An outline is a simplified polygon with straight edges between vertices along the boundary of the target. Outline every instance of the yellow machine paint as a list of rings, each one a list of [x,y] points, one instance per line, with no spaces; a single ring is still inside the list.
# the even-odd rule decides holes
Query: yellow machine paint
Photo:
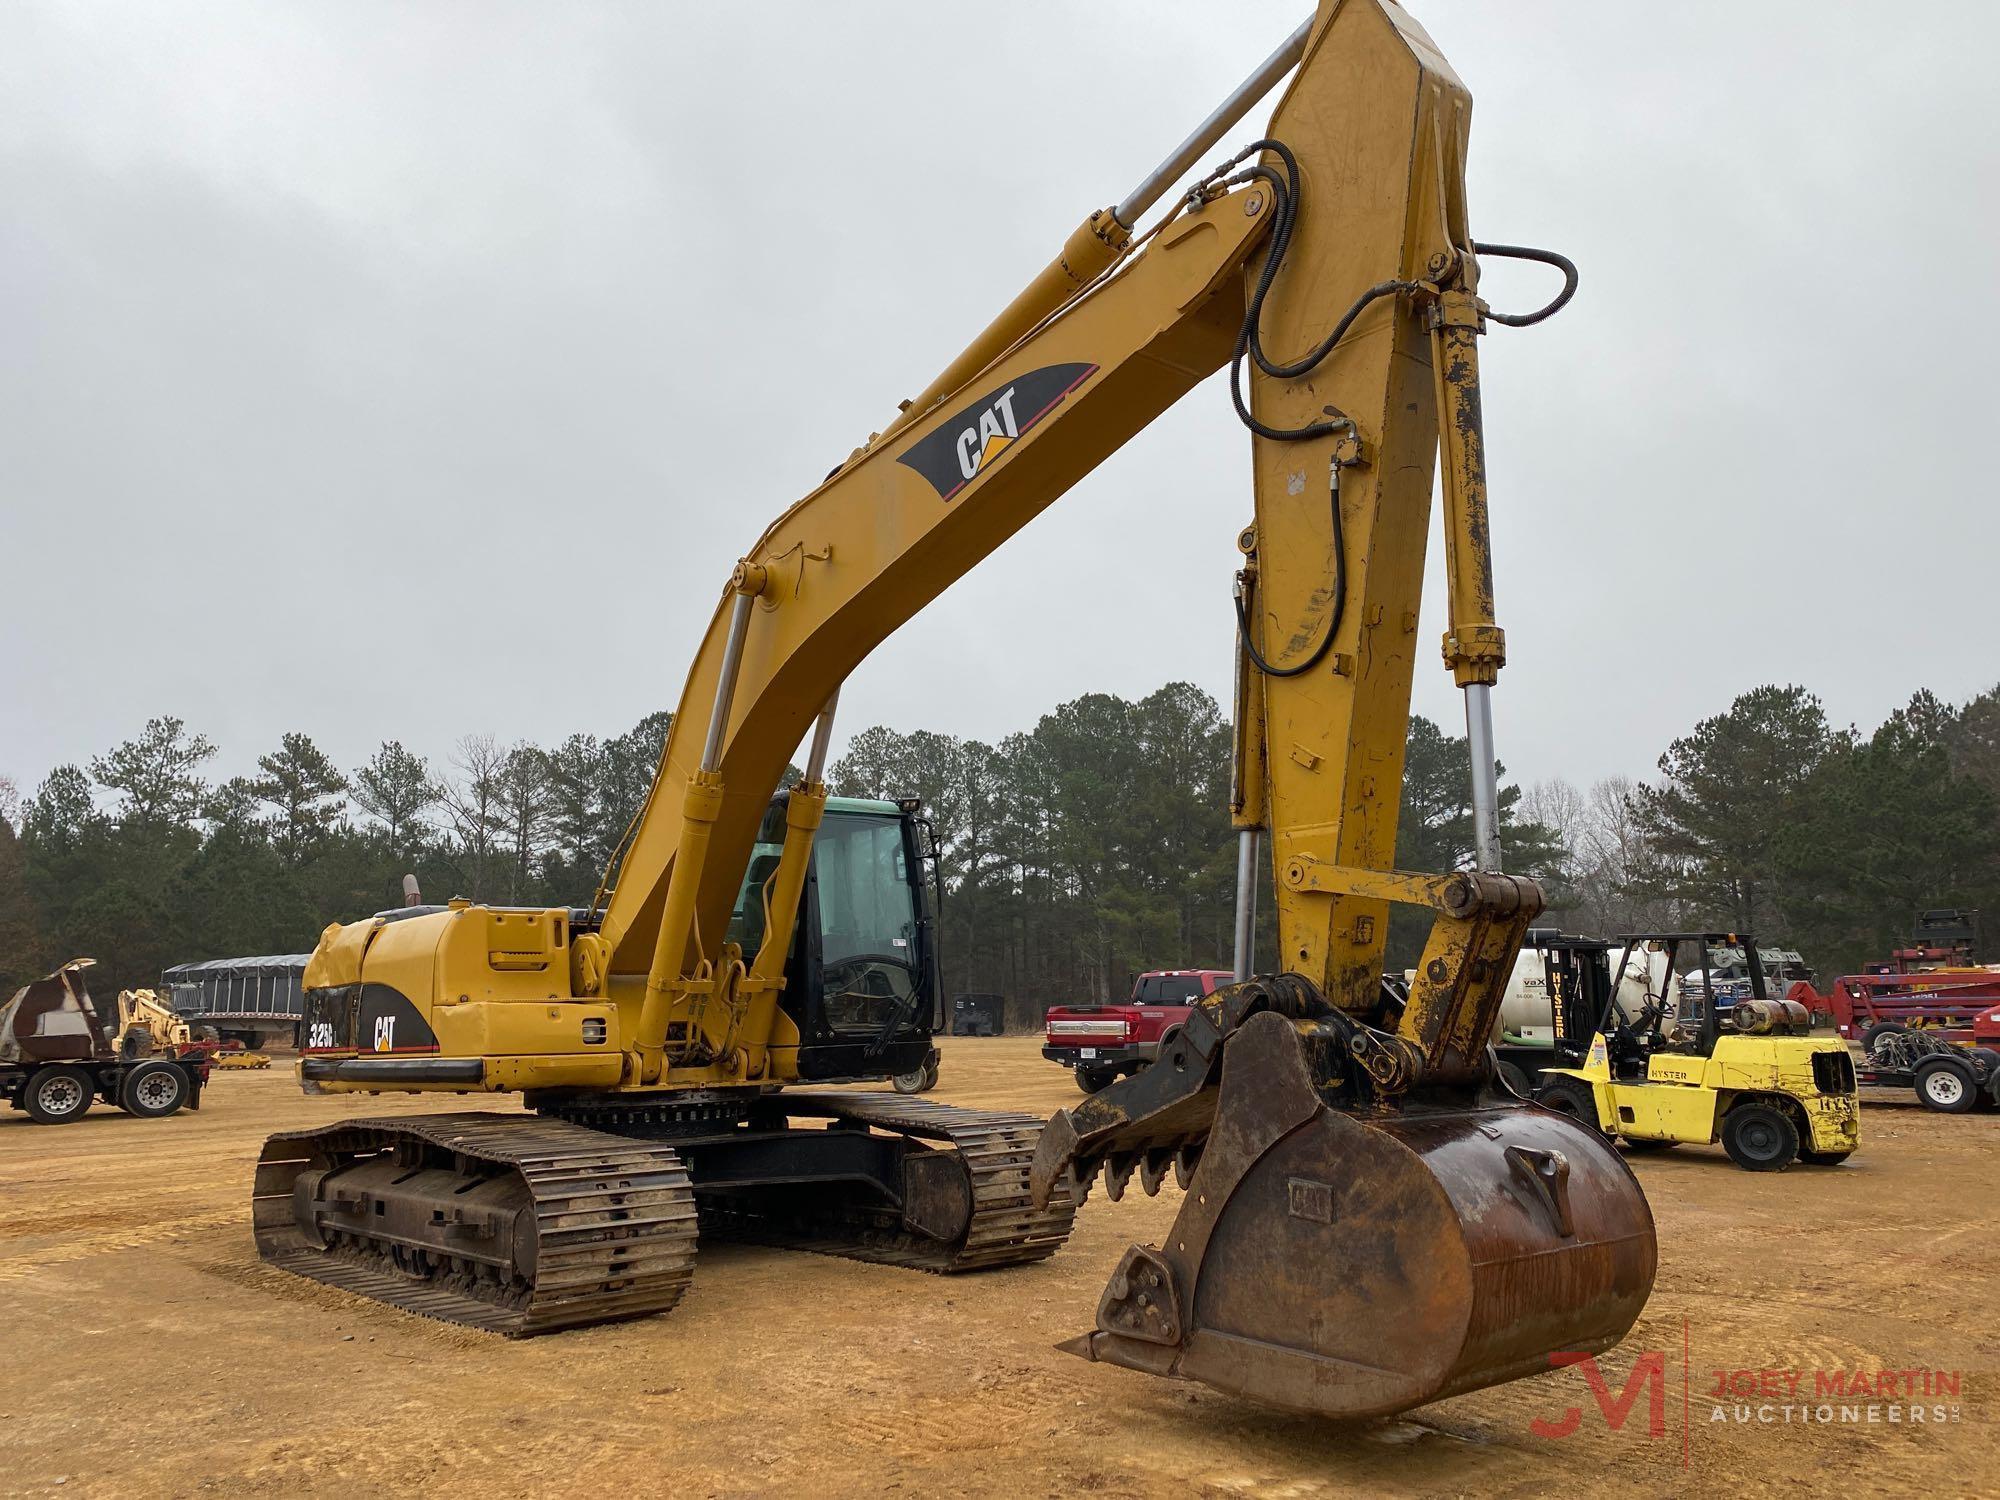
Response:
[[[1662,1052],[1649,1058],[1644,1080],[1615,1081],[1610,1075],[1606,1043],[1599,1037],[1581,1069],[1551,1069],[1546,1077],[1569,1076],[1590,1084],[1597,1107],[1597,1123],[1605,1133],[1636,1141],[1707,1144],[1721,1140],[1725,1119],[1739,1103],[1777,1102],[1795,1115],[1803,1149],[1840,1158],[1859,1148],[1859,1107],[1853,1091],[1826,1093],[1814,1068],[1815,1056],[1849,1057],[1845,1043],[1838,1038],[1721,1036],[1711,1057]]]
[[[1498,1089],[1487,1047],[1504,982],[1541,891],[1500,871],[1488,698],[1506,652],[1494,611],[1477,340],[1489,323],[1540,320],[1492,313],[1478,295],[1481,255],[1563,260],[1473,240],[1464,190],[1471,96],[1424,31],[1392,0],[1322,0],[1313,16],[1132,195],[1087,217],[1054,259],[926,390],[760,535],[735,568],[690,668],[651,790],[601,895],[582,915],[468,905],[329,928],[309,964],[306,1080],[328,1090],[519,1091],[548,1119],[492,1114],[365,1122],[273,1138],[258,1172],[257,1226],[267,1260],[402,1305],[517,1335],[667,1308],[687,1283],[697,1193],[704,1228],[940,1271],[1014,1263],[1050,1253],[1098,1169],[1156,1187],[1168,1166],[1193,1178],[1175,1243],[1120,1270],[1084,1353],[1310,1411],[1365,1416],[1544,1369],[1550,1350],[1602,1350],[1632,1326],[1655,1272],[1653,1225],[1635,1181],[1600,1136]],[[806,911],[831,817],[821,771],[839,686],[877,645],[1209,375],[1228,366],[1251,441],[1254,516],[1217,516],[1241,549],[1236,821],[1251,842],[1268,833],[1282,973],[1233,987],[1192,1018],[1174,1055],[1054,1122],[793,1088],[808,1049],[787,1009],[788,983],[815,980]],[[1392,868],[1433,484],[1441,471],[1448,587],[1443,660],[1467,698],[1479,869],[1444,876]],[[1391,902],[1426,907],[1435,923],[1406,1006],[1385,1015],[1380,979]],[[1268,131],[1141,227],[1140,220],[1287,73]],[[771,793],[810,729],[806,776],[774,809]],[[852,1078],[890,1076],[859,1052]]]
[[[1720,1142],[1736,1163],[1750,1170],[1782,1170],[1798,1160],[1819,1166],[1838,1165],[1859,1146],[1858,1088],[1854,1064],[1843,1039],[1806,1035],[1810,1018],[1802,1005],[1769,997],[1753,937],[1730,933],[1656,933],[1627,935],[1614,978],[1602,952],[1593,990],[1586,969],[1573,969],[1566,982],[1574,991],[1553,1008],[1558,1059],[1574,1065],[1538,1068],[1537,1100],[1637,1147]],[[1617,999],[1636,954],[1647,955],[1639,972],[1665,974],[1633,1013]],[[1742,950],[1746,973],[1731,981],[1734,1004],[1727,1004],[1711,970],[1710,955],[1721,949]],[[1679,985],[1678,1013],[1668,1027],[1673,984]],[[1694,961],[1684,973],[1678,966],[1684,952]]]
[[[308,992],[338,990],[367,983],[390,989],[414,1003],[434,1033],[439,1055],[483,1060],[478,1076],[428,1081],[418,1076],[391,1085],[408,1091],[510,1091],[559,1086],[616,1088],[626,1069],[617,1007],[569,994],[569,910],[502,911],[455,899],[447,911],[398,921],[388,916],[328,927],[307,964],[302,985]],[[414,1038],[377,1022],[357,1038],[314,1037],[308,1020],[308,1054],[331,1057],[364,1050],[385,1057],[407,1055]],[[323,1080],[315,1086],[328,1091],[379,1091],[382,1086]]]

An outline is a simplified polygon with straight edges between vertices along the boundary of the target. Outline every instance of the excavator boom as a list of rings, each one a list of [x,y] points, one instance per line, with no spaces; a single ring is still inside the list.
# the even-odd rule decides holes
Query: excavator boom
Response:
[[[564,1124],[531,1138],[482,1116],[438,1117],[427,1132],[376,1121],[274,1139],[259,1173],[259,1235],[268,1257],[338,1284],[379,1288],[394,1269],[433,1279],[391,1298],[430,1311],[467,1296],[515,1333],[671,1305],[693,1250],[685,1194],[700,1199],[702,1226],[942,1271],[1036,1259],[1054,1249],[1095,1180],[1156,1190],[1171,1169],[1189,1189],[1168,1244],[1129,1250],[1076,1352],[1306,1410],[1367,1416],[1532,1371],[1553,1351],[1605,1348],[1637,1317],[1654,1275],[1653,1225],[1635,1180],[1601,1136],[1519,1100],[1496,1082],[1487,1043],[1514,953],[1543,900],[1535,883],[1500,871],[1489,696],[1506,652],[1494,611],[1477,347],[1489,320],[1522,325],[1549,314],[1494,315],[1477,294],[1481,254],[1565,261],[1472,239],[1464,192],[1470,97],[1428,36],[1392,0],[1322,0],[1315,15],[1136,189],[1080,223],[1057,256],[917,399],[765,530],[736,566],[687,675],[655,781],[603,891],[583,916],[466,907],[329,930],[307,973],[309,1031],[324,1030],[306,1076],[337,1088],[521,1089]],[[807,936],[827,804],[823,768],[839,686],[875,646],[1207,376],[1223,369],[1250,439],[1255,515],[1236,533],[1239,681],[1234,819],[1253,855],[1266,835],[1278,899],[1278,968],[1203,1001],[1166,1058],[1049,1123],[856,1094],[777,1093],[807,1074],[795,982],[822,951]],[[1395,871],[1394,847],[1433,483],[1442,479],[1448,589],[1443,659],[1466,696],[1479,868],[1434,876]],[[1385,1009],[1380,970],[1392,903],[1427,907],[1435,923],[1406,1005]],[[1270,127],[1175,198],[1148,228],[1138,220],[1288,72]],[[362,1056],[361,1015],[387,993],[414,1012],[423,1057]],[[571,1289],[552,1303],[538,1277],[536,1222],[577,1226],[559,1245]],[[771,793],[809,729],[806,778],[774,808]],[[643,1297],[622,1279],[622,1254],[655,1276]],[[405,1050],[377,1012],[376,1051]],[[839,1129],[792,1129],[786,1117],[833,1118]],[[865,1203],[834,1187],[873,1183]]]

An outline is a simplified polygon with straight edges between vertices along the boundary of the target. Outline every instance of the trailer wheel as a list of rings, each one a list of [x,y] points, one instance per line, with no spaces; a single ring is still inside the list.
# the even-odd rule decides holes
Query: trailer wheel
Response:
[[[157,1061],[140,1065],[127,1074],[120,1091],[120,1105],[129,1113],[140,1118],[160,1118],[177,1112],[187,1101],[189,1090],[187,1075],[172,1063]]]
[[[1750,1171],[1783,1171],[1799,1156],[1800,1138],[1797,1126],[1784,1111],[1769,1104],[1747,1102],[1736,1105],[1724,1119],[1721,1137],[1726,1152],[1738,1166]]]
[[[1526,1072],[1513,1062],[1502,1059],[1498,1062],[1497,1071],[1499,1077],[1507,1088],[1524,1100],[1532,1100],[1534,1096],[1534,1088]]]
[[[1959,1114],[1969,1112],[1977,1102],[1978,1092],[1972,1065],[1957,1057],[1935,1055],[1921,1060],[1914,1071],[1915,1088],[1919,1101],[1926,1107],[1940,1113]]]
[[[34,1121],[41,1124],[61,1124],[80,1119],[90,1108],[95,1096],[95,1085],[89,1073],[81,1068],[70,1066],[49,1066],[40,1070],[30,1079],[24,1094],[23,1107]]]
[[[1876,1022],[1865,1028],[1859,1039],[1865,1053],[1872,1053],[1875,1041],[1882,1036],[1905,1034],[1906,1028],[1901,1025],[1893,1022]]]

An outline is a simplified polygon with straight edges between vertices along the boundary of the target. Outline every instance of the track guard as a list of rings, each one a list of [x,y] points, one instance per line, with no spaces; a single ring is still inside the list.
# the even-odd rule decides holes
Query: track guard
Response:
[[[1568,1120],[1492,1088],[1433,1093],[1357,1111],[1329,1084],[1348,1028],[1263,1009],[1218,1039],[1220,1088],[1190,1080],[1178,1102],[1094,1132],[1058,1115],[1036,1177],[1049,1181],[1103,1164],[1119,1189],[1135,1155],[1153,1168],[1170,1146],[1153,1120],[1208,1112],[1212,1121],[1167,1244],[1127,1250],[1099,1306],[1096,1329],[1061,1347],[1092,1359],[1183,1378],[1281,1408],[1348,1418],[1374,1417],[1546,1369],[1550,1352],[1605,1350],[1627,1333],[1649,1295],[1657,1264],[1653,1221],[1637,1183],[1612,1146]],[[1118,1099],[1101,1096],[1091,1104],[1122,1114]]]

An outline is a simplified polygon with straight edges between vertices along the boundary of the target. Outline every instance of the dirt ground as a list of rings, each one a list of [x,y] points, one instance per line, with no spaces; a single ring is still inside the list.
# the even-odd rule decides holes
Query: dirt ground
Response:
[[[1058,1495],[1256,1495],[1742,1492],[1799,1485],[1870,1492],[1997,1493],[1992,1422],[2000,1370],[2000,1201],[1992,1172],[2000,1115],[1933,1116],[1909,1102],[1869,1101],[1862,1149],[1846,1167],[1753,1176],[1707,1148],[1634,1159],[1658,1220],[1661,1270],[1647,1314],[1601,1372],[1614,1399],[1643,1352],[1665,1354],[1661,1431],[1644,1388],[1615,1432],[1580,1370],[1564,1370],[1438,1404],[1395,1421],[1343,1428],[1066,1356],[1052,1346],[1089,1325],[1103,1283],[1126,1244],[1163,1236],[1177,1197],[1090,1198],[1067,1247],[1045,1264],[958,1279],[733,1245],[703,1249],[692,1290],[671,1316],[514,1343],[395,1312],[260,1266],[250,1242],[247,1201],[253,1159],[265,1133],[363,1113],[465,1107],[456,1101],[306,1099],[285,1068],[217,1075],[201,1112],[146,1123],[100,1106],[78,1125],[49,1129],[0,1113],[1,1493],[78,1495],[289,1494]],[[1077,1098],[1067,1073],[1040,1058],[1036,1038],[948,1040],[937,1098],[1045,1114]],[[1959,1394],[1825,1404],[1830,1421],[1798,1418],[1819,1372],[1958,1371]],[[1711,1402],[1717,1371],[1801,1372],[1803,1395]],[[1567,1438],[1535,1432],[1575,1406],[1581,1419]],[[1946,1408],[1913,1425],[1908,1405]]]

